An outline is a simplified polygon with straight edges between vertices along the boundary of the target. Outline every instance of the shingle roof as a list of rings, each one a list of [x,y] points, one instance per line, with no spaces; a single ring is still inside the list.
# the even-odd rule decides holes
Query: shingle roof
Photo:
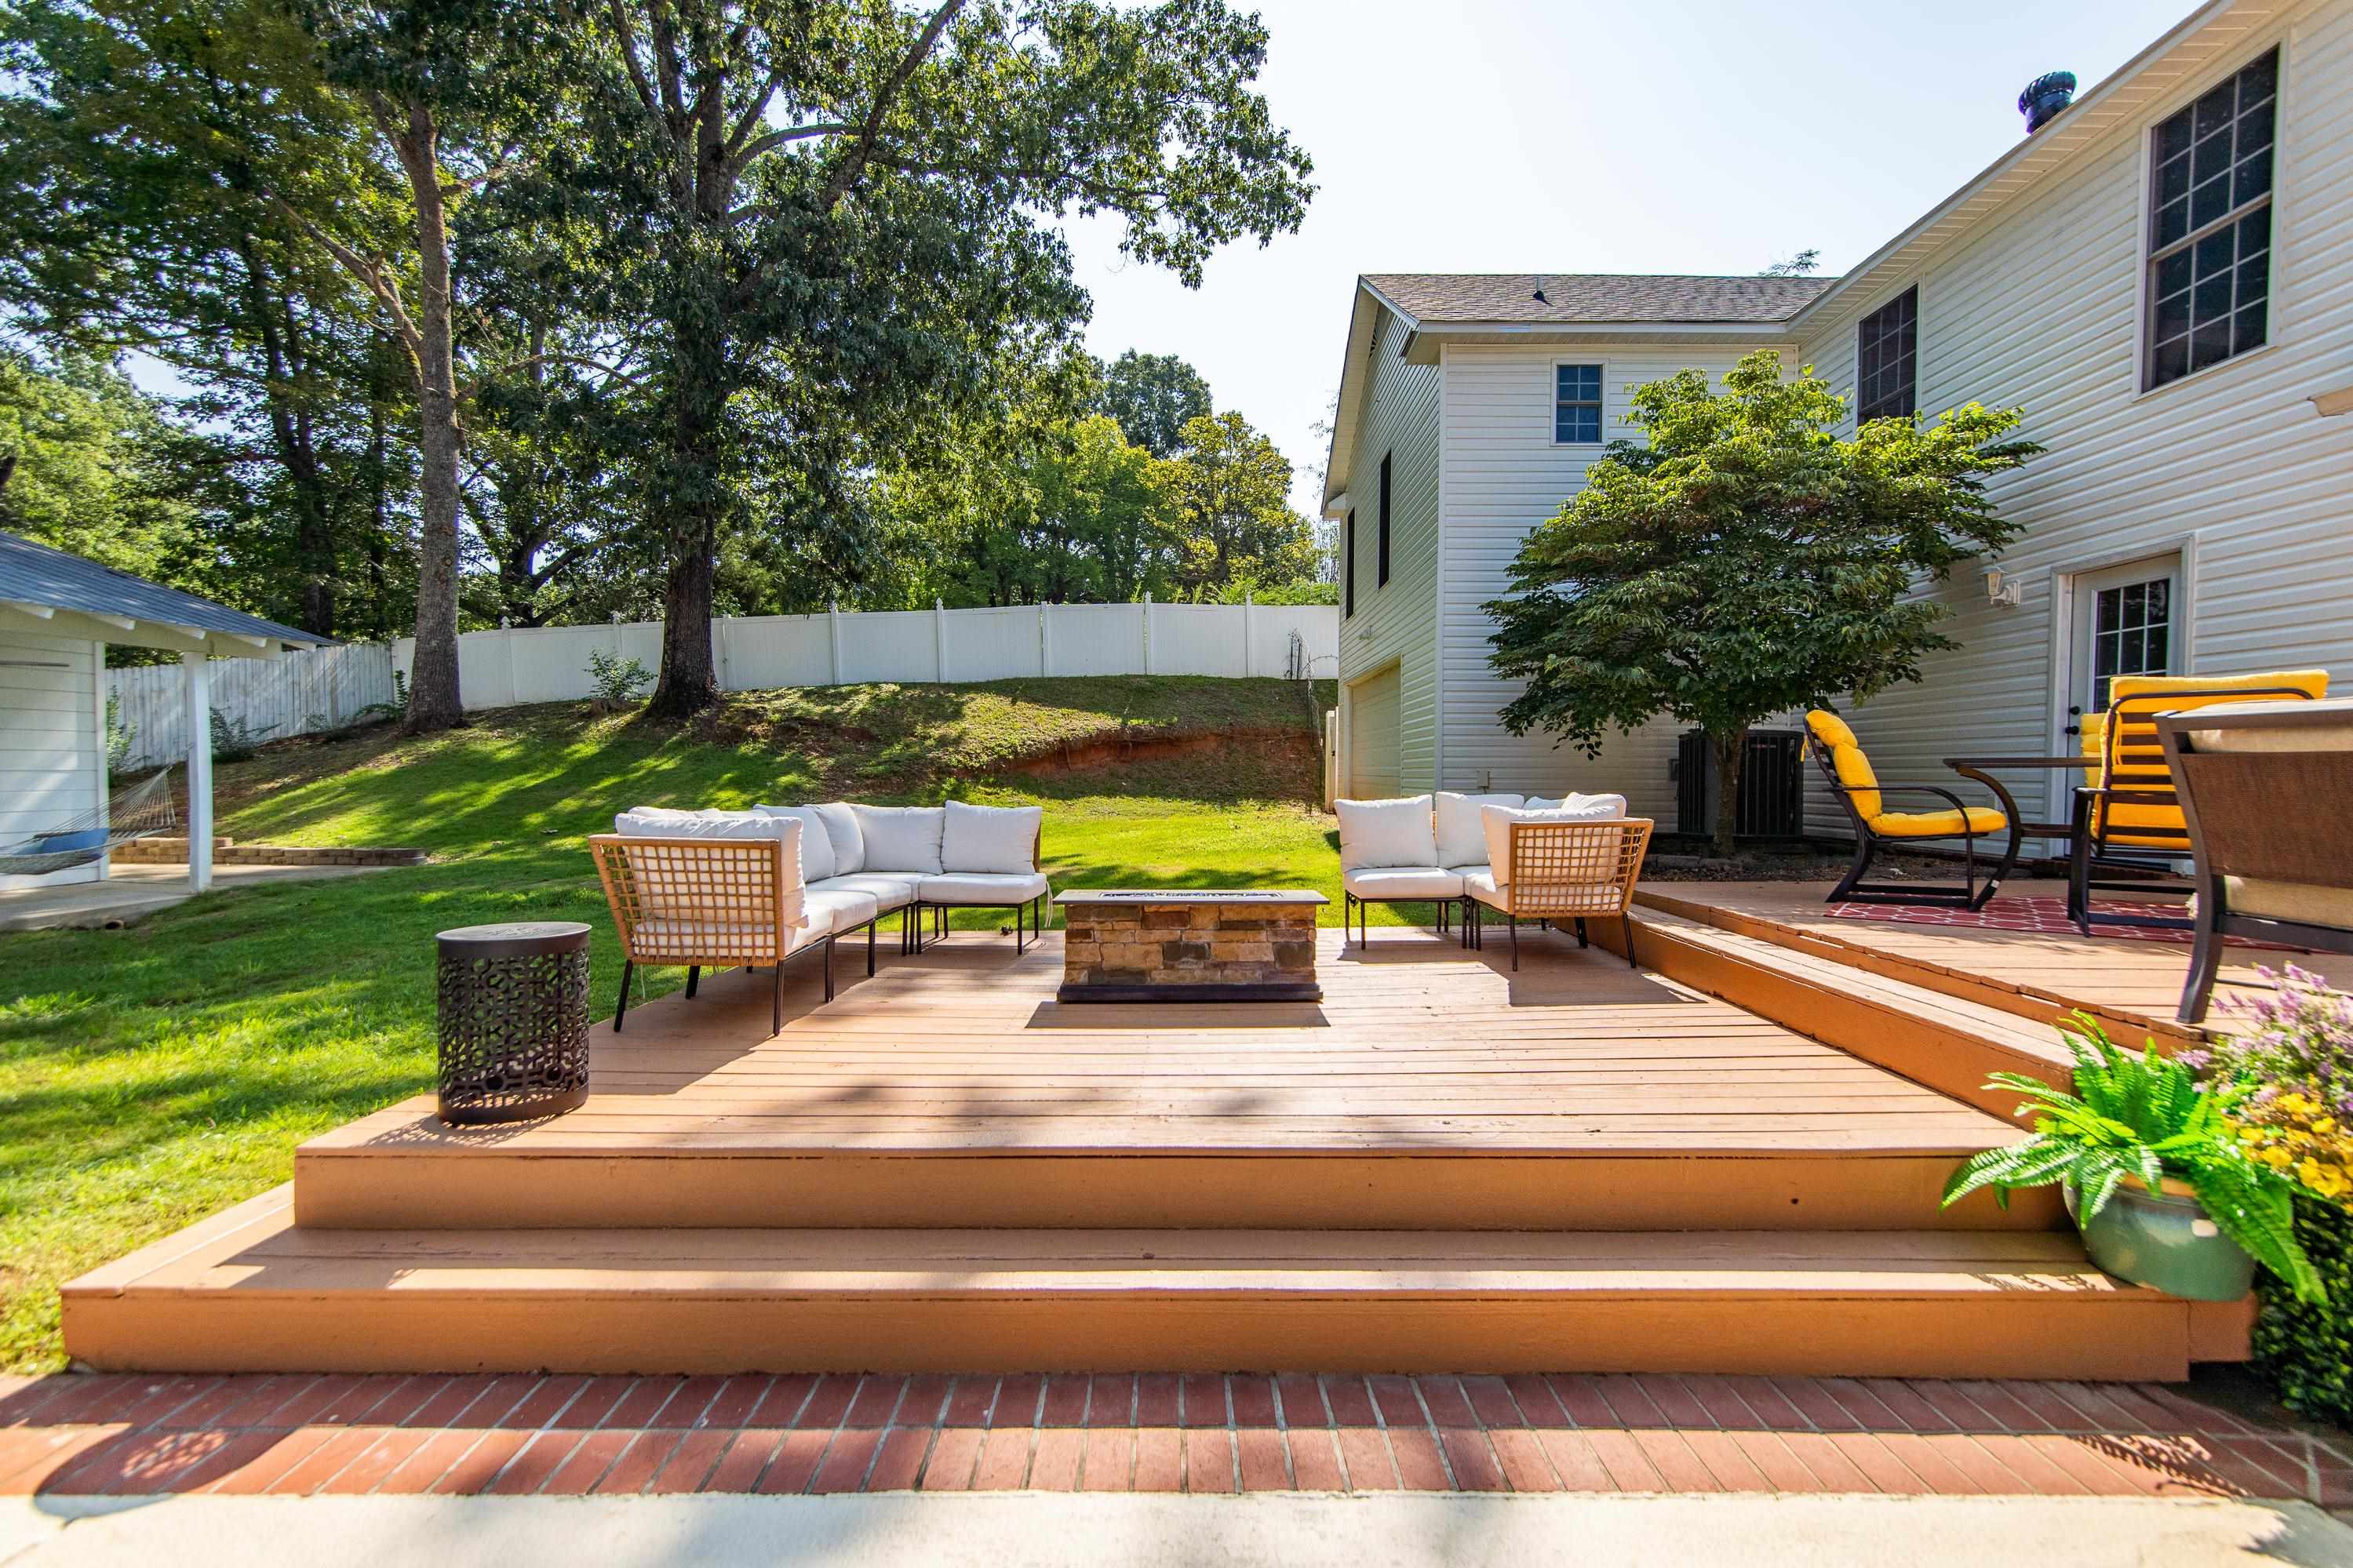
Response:
[[[167,587],[8,532],[0,531],[0,603],[26,604],[82,613],[120,616],[202,631],[266,638],[309,647],[332,643],[333,639],[245,614],[194,595]]]
[[[1828,277],[1573,274],[1366,274],[1365,282],[1420,322],[1579,322],[1620,321],[1746,323],[1785,321],[1838,280]]]

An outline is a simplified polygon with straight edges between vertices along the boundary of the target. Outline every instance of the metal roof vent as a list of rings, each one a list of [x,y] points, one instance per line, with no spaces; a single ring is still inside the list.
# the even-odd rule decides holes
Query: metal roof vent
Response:
[[[2061,70],[2045,74],[2029,84],[2018,99],[2018,109],[2027,118],[2026,133],[2031,135],[2070,106],[2078,80],[2072,72]]]

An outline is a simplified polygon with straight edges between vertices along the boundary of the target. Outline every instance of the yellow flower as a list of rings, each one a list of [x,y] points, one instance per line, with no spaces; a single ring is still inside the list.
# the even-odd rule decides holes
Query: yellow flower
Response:
[[[2334,1117],[2323,1116],[2313,1122],[2310,1130],[2316,1134],[2326,1136],[2335,1133],[2338,1129],[2337,1122]]]
[[[2274,1145],[2262,1149],[2255,1157],[2277,1169],[2285,1169],[2294,1163],[2294,1158],[2287,1149]]]

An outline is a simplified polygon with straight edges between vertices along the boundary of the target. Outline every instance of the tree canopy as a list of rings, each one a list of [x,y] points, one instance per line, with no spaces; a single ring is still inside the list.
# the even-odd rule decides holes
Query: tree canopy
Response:
[[[1216,413],[1208,383],[1191,364],[1175,354],[1147,354],[1129,349],[1105,369],[1100,405],[1103,412],[1115,421],[1130,443],[1160,458],[1175,458],[1184,447],[1184,427],[1190,420]]]
[[[1527,683],[1501,716],[1513,733],[1546,730],[1593,754],[1609,728],[1630,729],[1662,714],[1708,732],[1716,756],[1724,802],[1736,801],[1742,741],[1749,725],[1772,715],[1919,679],[1923,655],[1957,646],[1936,628],[1947,610],[1918,586],[1945,580],[1956,564],[2004,545],[2017,532],[1988,500],[1985,479],[2018,467],[2040,448],[2011,437],[2023,413],[1968,404],[1925,424],[1915,416],[1875,419],[1841,438],[1846,405],[1810,367],[1790,378],[1773,350],[1746,355],[1715,392],[1703,373],[1689,369],[1636,391],[1630,417],[1646,440],[1612,442],[1579,492],[1526,538],[1510,571],[1511,595],[1485,606],[1497,622],[1491,663],[1499,674]],[[1730,853],[1732,813],[1719,812],[1717,845]]]

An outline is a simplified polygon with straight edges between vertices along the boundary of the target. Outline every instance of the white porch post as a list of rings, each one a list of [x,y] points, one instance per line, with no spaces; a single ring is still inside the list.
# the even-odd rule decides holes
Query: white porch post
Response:
[[[185,678],[187,724],[190,740],[187,762],[187,833],[191,890],[200,893],[208,889],[213,881],[213,840],[212,761],[210,748],[210,686],[206,655],[200,651],[182,655]]]

